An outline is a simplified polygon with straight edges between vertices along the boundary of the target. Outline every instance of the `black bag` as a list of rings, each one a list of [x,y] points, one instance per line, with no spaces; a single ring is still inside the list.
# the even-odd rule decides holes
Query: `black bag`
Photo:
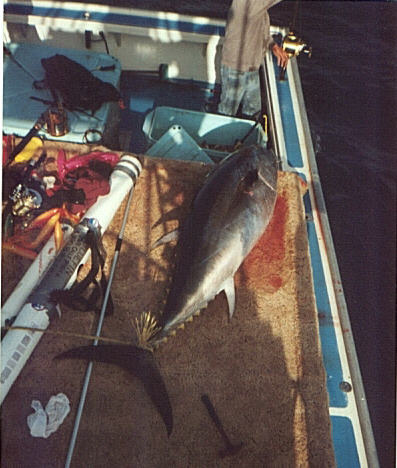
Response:
[[[83,66],[63,55],[57,54],[49,58],[40,60],[46,72],[45,80],[53,95],[56,101],[58,92],[64,105],[69,111],[89,110],[93,114],[101,107],[103,103],[111,101],[119,101],[120,97],[119,91],[111,84],[103,81],[99,79]]]

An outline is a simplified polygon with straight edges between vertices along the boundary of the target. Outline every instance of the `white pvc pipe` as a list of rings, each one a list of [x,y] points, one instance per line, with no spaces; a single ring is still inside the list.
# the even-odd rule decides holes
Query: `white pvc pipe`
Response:
[[[16,316],[26,302],[29,295],[40,280],[50,264],[56,256],[55,236],[53,234],[40,251],[37,256],[4,304],[1,309],[1,326],[4,327],[7,320],[9,320]],[[73,231],[72,227],[68,225],[63,225],[64,241],[66,243],[68,239]]]
[[[17,315],[25,303],[29,295],[39,282],[56,256],[56,250],[54,236],[52,235],[17,285],[4,304],[1,309],[1,327],[6,326],[6,321],[11,319]],[[119,206],[131,187],[129,184],[130,177],[116,169],[121,169],[135,163],[138,172],[141,172],[142,167],[138,159],[130,155],[123,155],[115,167],[110,178],[110,191],[107,195],[99,197],[96,203],[88,209],[83,219],[88,218],[93,218],[98,220],[104,234],[115,212],[112,208]],[[67,241],[73,231],[72,227],[68,227],[64,233],[64,240]],[[87,255],[82,262],[83,264],[89,256]],[[71,278],[72,283],[75,278]]]
[[[52,277],[46,278],[52,274],[52,270],[61,271],[59,283],[55,289],[63,289],[72,282],[79,267],[71,269],[65,268],[65,254],[68,250],[68,244],[66,244],[49,267],[36,288],[26,300],[24,307],[20,310],[14,323],[14,327],[37,328],[46,329],[50,322],[49,314],[52,309],[47,293],[50,293],[48,283],[54,284],[59,279]],[[125,155],[115,167],[110,178],[110,192],[105,196],[99,197],[96,203],[87,212],[84,218],[92,219],[94,215],[102,228],[103,234],[126,195],[133,187],[142,169],[141,163],[133,156]],[[18,330],[9,330],[6,334],[1,343],[0,405],[1,404],[41,338],[43,332]],[[81,254],[80,265],[86,256],[84,248],[80,248]],[[43,298],[42,304],[37,304],[37,298]]]
[[[142,170],[142,166],[139,160],[135,156],[124,154],[116,165],[110,178],[110,191],[107,195],[99,197],[96,203],[90,207],[84,216],[84,218],[93,218],[98,220],[102,230],[102,234],[106,231],[115,213],[134,184],[134,181],[124,171],[134,171],[135,173],[134,177],[137,178]]]
[[[25,330],[9,330],[6,334],[1,343],[1,365],[0,406],[8,392],[42,336],[41,332]],[[23,327],[46,329],[49,324],[49,318],[47,314],[48,309],[37,310],[30,304],[26,304],[19,313],[13,325]]]

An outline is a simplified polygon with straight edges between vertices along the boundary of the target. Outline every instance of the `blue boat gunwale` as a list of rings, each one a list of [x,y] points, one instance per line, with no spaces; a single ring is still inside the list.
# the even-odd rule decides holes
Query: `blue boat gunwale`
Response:
[[[332,320],[328,323],[320,323],[320,335],[325,363],[327,368],[326,356],[324,354],[325,348],[321,329],[331,325],[337,339],[337,350],[342,361],[343,380],[341,385],[347,380],[351,387],[351,391],[346,394],[347,403],[345,407],[330,407],[331,420],[345,429],[345,437],[339,437],[339,434],[333,433],[335,452],[338,457],[338,466],[367,466],[375,467],[379,465],[364,389],[341,280],[324,198],[315,157],[299,74],[297,63],[294,58],[290,63],[288,69],[289,78],[286,82],[294,93],[294,102],[281,103],[277,111],[281,113],[288,105],[292,105],[291,111],[296,120],[293,125],[301,126],[298,132],[305,155],[303,166],[295,168],[290,165],[291,158],[287,153],[288,145],[281,145],[284,152],[281,156],[284,169],[305,173],[310,180],[308,186],[310,197],[310,205],[307,212],[308,218],[307,223],[312,266],[316,261],[320,263],[322,269],[327,275],[326,283],[316,291],[316,302],[327,300],[331,303],[332,315],[327,318]],[[281,132],[284,138],[296,134],[289,132],[283,132],[282,124],[286,121],[279,115],[275,122],[281,127]],[[337,423],[335,418],[348,418],[353,427],[350,432],[346,429],[346,425]],[[267,56],[266,64],[271,73],[276,74],[276,62]],[[315,252],[318,243],[322,244],[322,252],[325,258],[318,258],[319,253]],[[313,279],[316,289],[316,284],[319,280],[319,275],[314,274]],[[356,446],[349,441],[348,437],[355,437]],[[316,216],[316,225],[312,219],[313,209]],[[349,451],[352,458],[347,462],[346,457]],[[357,430],[361,431],[361,437],[357,437]],[[283,93],[277,97],[283,99]],[[276,87],[273,82],[273,93]],[[315,231],[311,236],[310,229]],[[331,342],[335,338],[331,334]],[[276,107],[273,102],[272,109]]]
[[[204,25],[194,22],[189,22],[178,19],[153,17],[154,18],[123,13],[116,13],[91,11],[89,21],[104,23],[110,23],[119,25],[171,30],[190,33],[212,35],[214,34],[219,35],[224,35],[224,27],[210,24]],[[50,18],[78,19],[82,20],[86,20],[79,10],[60,9],[56,9],[45,7],[37,7],[33,5],[15,5],[6,3],[4,9],[5,14],[10,15],[32,15]]]
[[[34,17],[46,19],[47,18],[80,21],[85,23],[87,28],[96,23],[118,26],[124,26],[140,28],[149,28],[210,36],[214,35],[223,36],[225,29],[224,21],[200,17],[194,17],[171,12],[163,12],[157,13],[152,11],[119,7],[108,7],[103,5],[68,2],[53,2],[41,1],[11,0],[4,2],[4,14],[6,18],[30,16],[32,22]]]

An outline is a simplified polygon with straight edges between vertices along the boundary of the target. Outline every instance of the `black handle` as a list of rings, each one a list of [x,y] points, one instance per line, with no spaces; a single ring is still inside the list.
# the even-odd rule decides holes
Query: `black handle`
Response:
[[[40,125],[40,127],[36,124],[28,133],[17,145],[11,153],[9,157],[9,160],[6,165],[9,165],[14,159],[25,147],[29,142],[39,131],[41,127]]]
[[[98,71],[114,71],[115,69],[115,65],[110,65],[108,66],[103,66],[99,67]]]
[[[207,394],[203,394],[201,397],[202,402],[203,402],[206,407],[209,414],[212,420],[219,432],[221,434],[227,445],[231,445],[230,441],[216,412],[214,407]]]

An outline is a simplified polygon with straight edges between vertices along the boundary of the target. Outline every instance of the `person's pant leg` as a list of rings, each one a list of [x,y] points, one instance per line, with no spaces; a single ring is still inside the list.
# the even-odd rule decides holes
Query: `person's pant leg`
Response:
[[[218,112],[222,114],[234,116],[237,112],[245,91],[244,88],[244,73],[230,68],[224,65],[221,65],[221,95],[218,107]]]
[[[245,92],[242,99],[242,114],[249,116],[253,116],[261,111],[262,105],[261,100],[260,79],[258,71],[251,71],[245,73],[245,81],[244,86]]]

